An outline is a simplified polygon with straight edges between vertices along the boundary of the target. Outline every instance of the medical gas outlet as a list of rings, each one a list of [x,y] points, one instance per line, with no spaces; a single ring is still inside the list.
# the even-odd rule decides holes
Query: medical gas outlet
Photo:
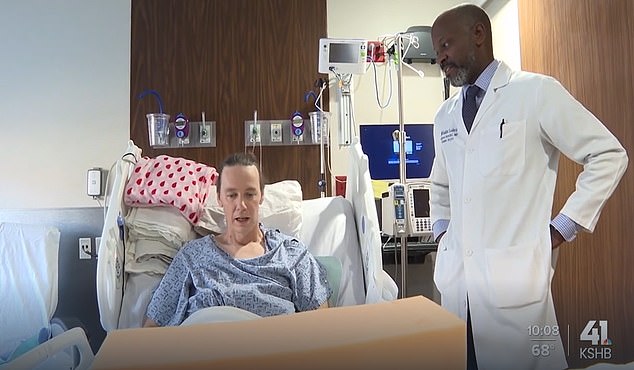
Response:
[[[158,124],[155,119],[151,120],[148,117],[149,141],[151,148],[184,148],[207,147],[216,147],[216,121],[207,121],[203,112],[202,117],[202,121],[190,121],[186,115],[179,113],[174,122],[162,123],[161,127],[154,127]]]
[[[282,124],[278,123],[271,123],[271,142],[274,143],[281,143],[283,140],[282,128]]]
[[[320,145],[318,132],[313,132],[310,120],[299,117],[294,120],[289,119],[281,120],[257,120],[257,123],[252,120],[248,120],[244,121],[244,143],[245,147],[256,146],[280,146],[303,145]],[[328,145],[328,138],[325,134],[324,141],[324,145]]]
[[[257,123],[251,123],[249,128],[250,136],[249,138],[249,142],[254,143],[260,143],[261,141],[261,124]]]

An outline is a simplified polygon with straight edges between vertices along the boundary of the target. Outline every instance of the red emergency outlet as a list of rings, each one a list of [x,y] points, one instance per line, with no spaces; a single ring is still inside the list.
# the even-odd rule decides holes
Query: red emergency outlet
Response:
[[[336,183],[335,186],[335,195],[345,197],[346,190],[347,176],[335,176]]]
[[[367,46],[367,61],[370,62],[381,63],[385,62],[385,51],[384,44],[379,41],[368,41]]]

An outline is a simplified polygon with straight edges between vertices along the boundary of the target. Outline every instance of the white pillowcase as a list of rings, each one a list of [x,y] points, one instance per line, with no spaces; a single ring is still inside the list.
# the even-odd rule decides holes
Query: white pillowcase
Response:
[[[294,237],[299,237],[302,224],[302,191],[300,183],[294,180],[286,180],[264,186],[264,200],[260,208],[259,214],[261,223],[266,227],[279,229],[281,232]],[[195,227],[195,231],[202,235],[206,235],[210,233],[222,233],[226,228],[226,224],[224,212],[222,208],[217,202],[216,186],[212,186],[199,222]]]

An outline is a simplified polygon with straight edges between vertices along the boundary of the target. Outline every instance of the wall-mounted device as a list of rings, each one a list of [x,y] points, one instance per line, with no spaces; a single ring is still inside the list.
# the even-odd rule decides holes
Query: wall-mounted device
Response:
[[[205,112],[202,112],[201,116],[202,120],[202,121],[199,126],[199,140],[201,144],[209,144],[211,141],[211,126],[205,119]]]
[[[283,142],[282,125],[281,123],[272,123],[270,126],[270,130],[271,142],[274,143],[279,143]]]
[[[162,113],[150,113],[146,115],[148,124],[149,142],[151,148],[179,148],[212,147],[216,147],[216,121],[205,121],[205,113],[202,111],[202,121],[191,121],[184,113],[180,113],[175,116],[173,121],[170,121],[170,115]]]
[[[210,131],[211,129],[209,124],[207,123],[201,123],[199,126],[199,139],[201,144],[207,144],[211,142]]]
[[[431,36],[431,26],[412,26],[405,31],[403,37],[403,58],[404,62],[410,64],[413,62],[421,62],[435,64],[436,62],[436,53],[433,47]],[[415,37],[416,42],[412,42]]]
[[[407,232],[407,215],[406,192],[406,184],[396,183],[389,186],[388,191],[382,199],[381,210],[382,208],[381,227],[383,233],[389,235],[405,235]]]
[[[365,74],[367,65],[367,40],[359,39],[347,39],[321,38],[319,45],[319,60],[318,69],[319,73],[327,73],[332,72],[342,74]]]
[[[320,146],[319,141],[314,139],[314,134],[311,127],[311,121],[303,117],[300,112],[295,112],[293,115],[285,119],[267,119],[255,121],[249,120],[244,120],[244,143],[245,147],[254,146],[276,146],[299,145],[315,145]]]
[[[189,119],[182,113],[178,113],[175,117],[174,128],[175,132],[175,136],[179,139],[179,145],[189,144]]]
[[[297,142],[303,141],[304,125],[304,120],[302,115],[298,112],[294,112],[291,118],[291,129],[292,141],[299,141]]]
[[[421,236],[428,235],[432,232],[432,228],[430,216],[430,207],[429,203],[430,197],[430,188],[428,183],[419,183],[407,183],[407,190],[408,216],[409,235],[414,236]]]
[[[99,168],[92,168],[87,171],[87,195],[94,197],[100,197],[104,195],[104,185],[105,183],[103,178],[104,173],[103,169]]]
[[[375,62],[376,63],[381,63],[385,62],[385,50],[384,43],[379,41],[367,41],[367,59],[369,63]]]
[[[259,123],[251,123],[249,127],[249,142],[252,143],[261,143],[261,124]]]

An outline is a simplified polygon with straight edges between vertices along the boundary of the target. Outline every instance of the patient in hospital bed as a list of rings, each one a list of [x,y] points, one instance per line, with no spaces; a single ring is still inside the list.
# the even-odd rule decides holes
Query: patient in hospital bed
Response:
[[[210,235],[188,242],[178,251],[153,295],[148,307],[144,327],[179,325],[193,313],[203,308],[215,306],[230,306],[239,308],[261,316],[272,316],[327,307],[327,301],[332,293],[326,278],[326,271],[300,241],[277,230],[266,228],[259,221],[259,208],[263,200],[264,183],[255,158],[252,154],[237,153],[228,157],[223,163],[216,183],[218,204],[222,206],[226,219],[226,230],[218,235]]]

